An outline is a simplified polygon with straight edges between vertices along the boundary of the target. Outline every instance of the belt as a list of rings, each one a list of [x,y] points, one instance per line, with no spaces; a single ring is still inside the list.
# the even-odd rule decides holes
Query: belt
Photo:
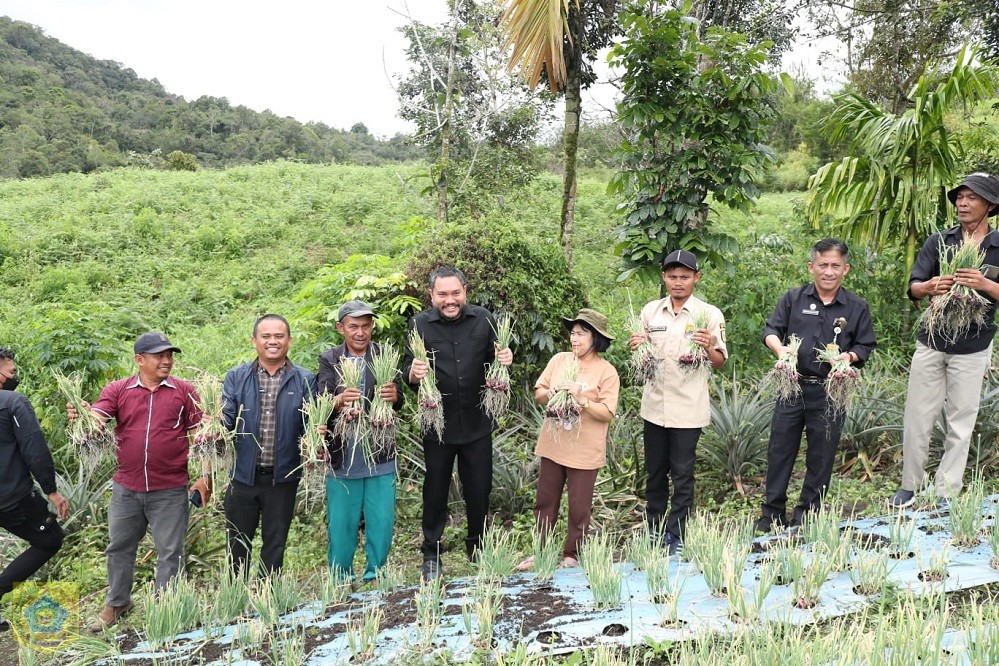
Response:
[[[825,383],[825,379],[820,377],[799,375],[799,382],[802,383],[816,385],[821,385]]]
[[[263,475],[274,475],[274,466],[267,466],[257,465],[256,468],[257,473]]]

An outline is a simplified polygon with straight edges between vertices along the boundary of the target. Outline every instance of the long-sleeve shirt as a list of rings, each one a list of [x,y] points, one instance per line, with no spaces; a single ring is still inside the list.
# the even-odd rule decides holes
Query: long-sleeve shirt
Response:
[[[921,327],[918,337],[920,342],[938,351],[951,354],[971,354],[986,349],[992,342],[997,330],[995,319],[997,308],[997,302],[985,294],[980,294],[990,302],[985,317],[985,323],[981,325],[973,323],[965,335],[952,342],[947,342],[936,336],[931,344],[925,328]],[[940,274],[939,245],[941,238],[946,246],[955,249],[961,245],[963,237],[960,225],[932,235],[926,240],[917,257],[912,269],[909,284],[926,281]],[[982,240],[980,248],[985,253],[984,264],[999,266],[999,231],[993,229]]]
[[[423,338],[436,374],[437,384],[442,396],[445,426],[441,442],[450,445],[461,445],[489,436],[494,424],[481,408],[481,393],[484,387],[487,366],[494,358],[496,337],[494,332],[495,322],[492,314],[480,306],[466,304],[457,320],[443,319],[434,307],[417,314],[411,319],[409,329],[416,328]],[[402,369],[404,378],[409,382],[409,373],[414,359],[412,349],[408,347]],[[436,442],[436,434],[430,433],[425,438]],[[415,391],[419,384],[411,384]]]
[[[118,467],[114,477],[115,482],[136,493],[185,487],[188,482],[188,456],[189,450],[188,431],[200,424],[203,414],[198,405],[198,394],[192,384],[172,376],[162,380],[155,391],[145,388],[137,376],[111,382],[101,392],[99,398],[91,408],[116,421],[115,431]]]
[[[0,509],[6,509],[15,505],[30,493],[33,486],[31,477],[37,480],[46,496],[56,491],[55,469],[52,457],[45,440],[35,413],[27,398],[13,391],[0,390]]]
[[[833,343],[837,344],[841,352],[854,352],[858,358],[855,367],[861,368],[877,345],[868,304],[865,300],[841,287],[832,301],[826,306],[816,292],[814,284],[809,284],[788,290],[781,298],[766,324],[762,339],[772,334],[780,338],[785,346],[793,333],[802,339],[798,354],[798,373],[803,376],[824,379],[832,366],[818,361],[816,350]],[[841,318],[846,321],[840,332],[836,332],[836,320]]]

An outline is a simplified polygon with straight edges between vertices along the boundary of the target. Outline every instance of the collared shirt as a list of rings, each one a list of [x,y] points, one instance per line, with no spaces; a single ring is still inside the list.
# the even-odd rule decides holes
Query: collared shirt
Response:
[[[270,467],[274,465],[274,454],[276,419],[275,410],[277,398],[285,372],[289,366],[287,359],[272,375],[257,360],[253,363],[257,374],[260,396],[259,440],[260,452],[258,460],[258,465]]]
[[[188,484],[188,454],[189,446],[187,431],[198,426],[202,418],[202,412],[198,406],[198,395],[192,384],[174,377],[165,378],[154,391],[144,386],[137,375],[132,377],[111,382],[101,392],[99,399],[92,405],[92,409],[114,419],[118,466],[113,480],[133,492],[146,492],[184,487]]]
[[[437,384],[442,396],[445,425],[442,442],[449,445],[465,444],[489,436],[492,430],[492,421],[481,409],[481,393],[484,387],[486,368],[495,356],[494,343],[496,339],[493,329],[495,322],[492,314],[480,306],[466,304],[460,316],[453,320],[442,319],[435,307],[414,315],[410,323],[410,330],[415,327],[423,338],[435,369]],[[408,381],[413,359],[412,350],[408,348],[402,370],[404,378]],[[433,434],[425,437],[436,439]],[[414,389],[419,385],[411,384]]]
[[[763,333],[763,339],[772,334],[778,336],[785,346],[793,333],[803,340],[798,352],[798,371],[801,376],[826,378],[832,366],[818,361],[816,350],[834,343],[844,352],[854,352],[859,359],[855,367],[862,367],[876,346],[875,336],[868,304],[865,300],[840,286],[836,296],[829,304],[825,304],[816,292],[814,282],[801,287],[790,289],[781,298],[768,320]],[[846,323],[838,334],[835,330],[835,321],[842,318]]]
[[[716,342],[715,347],[727,358],[724,316],[718,308],[691,295],[676,314],[672,313],[670,297],[648,303],[641,312],[641,321],[663,364],[663,377],[661,381],[644,385],[640,415],[645,420],[665,428],[700,428],[710,424],[710,407],[708,389],[708,373],[702,370],[685,375],[678,363],[680,355],[687,351],[689,333],[693,331],[695,315],[703,310],[708,316],[708,329]]]
[[[997,302],[984,293],[979,292],[990,304],[985,316],[985,325],[972,324],[967,333],[951,343],[935,338],[931,345],[924,327],[920,329],[918,340],[933,349],[949,354],[969,354],[984,350],[991,344],[996,333],[995,317],[997,309]],[[962,227],[960,225],[932,235],[926,240],[913,265],[909,283],[910,287],[914,282],[924,282],[940,274],[939,249],[940,238],[948,247],[957,248],[963,243]],[[984,264],[999,266],[999,231],[991,229],[981,242],[980,249],[984,251]]]

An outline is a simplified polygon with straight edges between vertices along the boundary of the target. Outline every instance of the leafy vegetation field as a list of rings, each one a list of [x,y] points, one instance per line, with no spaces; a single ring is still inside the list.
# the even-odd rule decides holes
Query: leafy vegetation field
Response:
[[[91,391],[130,370],[130,346],[137,334],[150,329],[164,330],[184,351],[177,369],[182,377],[196,367],[218,374],[252,357],[250,325],[264,311],[288,315],[294,327],[293,361],[314,368],[318,352],[333,339],[325,316],[340,302],[316,303],[308,284],[324,266],[340,265],[354,255],[383,255],[385,263],[402,272],[412,254],[437,243],[442,232],[428,203],[419,196],[418,167],[319,166],[278,162],[221,171],[173,172],[131,169],[0,183],[0,343],[17,349],[23,390],[33,400],[53,445],[74,505],[67,542],[48,574],[82,585],[84,621],[103,604],[107,469],[89,477],[76,471],[75,453],[67,450],[61,432],[65,421],[51,372],[83,371]],[[757,392],[757,380],[770,362],[759,339],[762,324],[785,288],[806,281],[807,248],[827,232],[806,228],[797,211],[796,193],[765,195],[751,215],[714,211],[717,226],[739,239],[739,253],[725,267],[707,267],[698,291],[726,313],[731,360],[714,382],[715,423],[701,441],[697,506],[721,517],[747,522],[758,508],[770,409],[767,397]],[[864,394],[850,416],[830,500],[845,512],[870,512],[897,483],[904,371],[914,335],[905,331],[899,255],[856,248],[847,285],[871,301],[880,344],[876,360],[865,373]],[[580,180],[574,273],[590,305],[610,314],[613,331],[623,338],[629,299],[637,306],[658,295],[658,284],[618,284],[619,260],[614,254],[617,203],[605,195],[608,172],[590,172]],[[644,489],[637,388],[627,386],[613,430],[609,463],[599,480],[594,523],[624,539],[626,530],[640,523]],[[531,454],[539,415],[526,403],[500,425],[496,438],[495,518],[514,527],[522,549],[527,549],[536,465]],[[487,220],[537,248],[556,246],[560,178],[547,174],[505,198]],[[411,428],[403,432],[397,530],[392,562],[407,580],[416,579],[421,457]],[[224,557],[223,521],[218,504],[193,514],[187,567],[193,579],[215,580]],[[289,571],[308,587],[325,563],[325,527],[320,511],[301,509],[286,559]],[[972,457],[995,465],[999,384],[990,376]],[[448,552],[443,563],[448,577],[470,571],[463,557]],[[463,520],[458,501],[447,541],[460,543]],[[615,345],[608,356],[624,374],[624,345]],[[139,583],[150,580],[152,560],[140,560]],[[568,279],[565,274],[534,276],[542,285]],[[140,610],[128,623],[142,629],[146,615]]]

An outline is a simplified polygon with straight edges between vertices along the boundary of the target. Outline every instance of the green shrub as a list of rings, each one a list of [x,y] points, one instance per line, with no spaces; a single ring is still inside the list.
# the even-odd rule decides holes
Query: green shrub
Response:
[[[483,306],[495,314],[506,312],[514,317],[515,361],[515,380],[534,382],[549,357],[565,347],[566,336],[562,318],[574,315],[586,302],[585,294],[578,280],[570,273],[562,250],[556,243],[533,240],[514,221],[491,215],[473,223],[445,225],[439,232],[429,234],[422,245],[415,250],[405,272],[418,286],[420,295],[426,300],[428,275],[435,267],[447,264],[459,268],[467,275],[469,283],[468,302]]]

